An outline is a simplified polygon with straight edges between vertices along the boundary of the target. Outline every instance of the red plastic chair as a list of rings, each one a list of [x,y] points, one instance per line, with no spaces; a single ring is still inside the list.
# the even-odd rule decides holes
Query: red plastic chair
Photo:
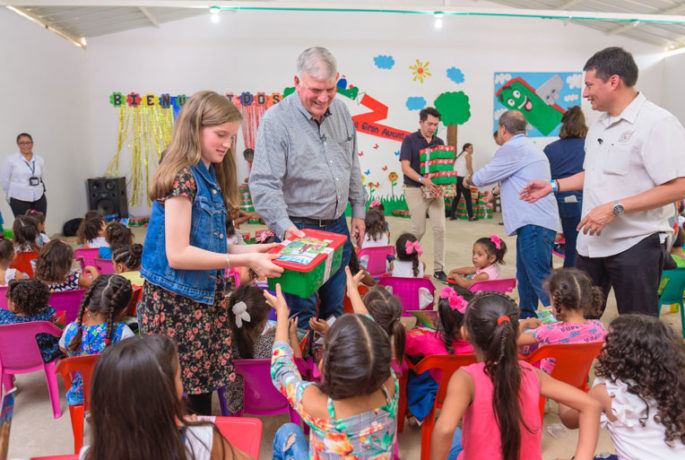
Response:
[[[10,268],[14,268],[26,274],[31,278],[35,277],[34,276],[33,266],[31,265],[31,261],[38,258],[38,253],[33,251],[28,252],[22,252],[18,253],[14,261],[10,264]]]
[[[7,292],[8,288],[7,286],[3,286],[1,287],[0,288],[0,308],[4,309],[8,309],[7,302]]]
[[[387,276],[379,279],[378,284],[382,286],[387,286],[392,288],[392,294],[400,298],[402,305],[404,311],[413,310],[420,310],[419,295],[419,288],[423,287],[428,289],[435,299],[435,287],[429,277],[419,278],[411,278]],[[402,316],[412,316],[407,313]]]
[[[214,423],[225,438],[235,447],[248,454],[251,458],[255,459],[259,458],[260,447],[262,435],[263,425],[261,420],[257,418],[247,417],[215,417]]]
[[[255,415],[271,415],[289,412],[291,422],[300,425],[300,418],[296,411],[292,408],[286,398],[274,386],[272,382],[270,373],[271,359],[238,359],[234,361],[236,373],[243,377],[243,408],[242,412],[233,415],[240,416],[244,413]]]
[[[80,264],[82,273],[84,271],[86,266],[95,266],[95,261],[98,257],[99,248],[79,248],[74,251],[74,259]]]
[[[507,278],[501,279],[480,281],[471,285],[470,289],[472,292],[485,291],[496,291],[505,294],[512,291],[516,286],[516,278]]]
[[[349,313],[353,313],[353,308],[350,300],[348,296],[347,295],[347,289],[346,287],[345,295],[343,299],[343,310],[345,314]],[[358,290],[359,294],[363,297],[367,292],[368,294],[369,289],[367,286],[363,285],[359,285]]]
[[[65,358],[57,366],[56,372],[60,374],[65,383],[67,389],[72,385],[72,373],[77,372],[81,374],[83,384],[84,396],[82,405],[69,405],[69,409],[74,439],[74,452],[78,453],[83,445],[83,430],[85,413],[89,410],[89,404],[92,374],[96,363],[101,354],[87,355]]]
[[[433,369],[437,369],[442,370],[442,376],[439,383],[439,387],[433,407],[422,423],[421,455],[420,460],[429,460],[430,456],[430,446],[433,428],[435,421],[436,411],[442,407],[446,396],[449,381],[455,371],[461,367],[475,363],[476,359],[474,354],[462,354],[460,355],[431,355],[427,356],[414,366],[409,363],[409,368],[420,374]],[[402,392],[404,392],[404,407],[398,407],[398,417],[404,418],[406,411],[406,380],[405,387],[400,389],[401,393],[400,398],[402,398]]]
[[[58,327],[48,321],[31,322],[0,326],[0,363],[1,377],[6,392],[13,388],[12,375],[34,372],[42,369],[45,373],[46,380],[50,397],[54,418],[59,418],[61,414],[59,391],[55,374],[56,359],[45,364],[36,340],[36,334],[44,333],[59,337],[63,333]]]
[[[535,364],[546,358],[553,358],[557,361],[552,372],[551,377],[587,392],[588,391],[587,382],[590,369],[595,358],[598,357],[604,342],[544,345],[538,348],[525,358],[528,363]],[[540,396],[540,408],[541,422],[544,418],[545,398]]]
[[[374,277],[378,277],[387,273],[387,257],[392,257],[395,253],[394,246],[381,246],[379,247],[359,248],[357,252],[358,259],[364,256],[368,256],[368,261],[365,269]]]
[[[134,286],[132,294],[131,299],[125,311],[125,315],[132,316],[137,316],[137,306],[140,301],[142,297],[142,286]]]
[[[105,259],[99,258],[95,258],[93,264],[97,270],[99,274],[114,274],[114,269],[112,260]]]
[[[53,292],[50,296],[48,304],[52,306],[57,310],[65,311],[65,315],[67,324],[76,320],[82,299],[86,292],[86,289],[77,289],[77,290],[58,292]]]

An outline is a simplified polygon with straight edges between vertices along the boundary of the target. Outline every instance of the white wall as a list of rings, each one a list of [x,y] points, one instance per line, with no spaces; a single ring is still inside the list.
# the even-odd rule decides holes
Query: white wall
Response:
[[[348,13],[251,12],[222,13],[219,25],[210,23],[209,14],[161,25],[159,30],[151,27],[89,39],[86,53],[4,10],[0,14],[0,26],[11,25],[11,35],[26,34],[26,40],[1,41],[0,50],[24,57],[13,68],[39,66],[43,71],[29,79],[23,74],[0,75],[15,92],[10,129],[1,122],[3,153],[12,151],[15,131],[32,129],[22,117],[36,123],[35,111],[16,110],[29,91],[40,91],[43,97],[31,96],[28,106],[39,107],[41,98],[52,101],[40,110],[40,131],[36,125],[36,152],[54,155],[53,151],[79,162],[52,162],[47,185],[54,190],[56,181],[63,178],[64,196],[71,196],[70,200],[51,199],[52,218],[82,213],[85,209],[84,179],[104,173],[117,148],[118,112],[108,101],[111,92],[191,94],[203,88],[222,92],[280,92],[292,83],[296,57],[304,48],[314,45],[328,46],[337,58],[340,72],[352,84],[389,106],[388,119],[381,123],[410,131],[418,129],[418,113],[405,108],[407,96],[423,96],[430,105],[441,92],[464,90],[470,97],[471,119],[459,128],[459,143],[472,142],[476,148],[475,167],[483,165],[496,150],[492,138],[493,73],[497,71],[580,71],[589,55],[607,46],[620,45],[634,53],[641,70],[639,86],[655,103],[663,101],[663,49],[620,37],[609,36],[585,27],[554,20],[459,17],[444,17],[444,28],[435,30],[431,16]],[[360,133],[362,171],[369,170],[366,180],[384,183],[389,194],[388,172],[401,170],[395,153],[401,144]],[[429,62],[432,75],[422,84],[412,81],[409,67],[418,59]],[[392,70],[380,70],[373,65],[374,55],[391,54],[396,62]],[[465,82],[458,85],[445,78],[446,68],[459,67],[465,75]],[[353,115],[368,110],[343,97]],[[57,95],[46,95],[56,83],[66,87]],[[596,117],[582,104],[590,121]],[[241,177],[247,168],[240,158]],[[472,5],[488,6],[482,1]],[[47,68],[52,79],[45,78]]]
[[[667,53],[664,62],[664,80],[663,91],[668,97],[664,97],[663,106],[674,114],[680,120],[682,124],[685,124],[685,93],[683,83],[683,75],[685,75],[685,49],[681,49],[676,51]]]
[[[86,55],[84,51],[52,33],[20,17],[4,8],[0,8],[0,87],[2,91],[2,100],[0,104],[0,160],[17,150],[16,137],[19,132],[29,132],[34,138],[34,152],[44,157],[46,164],[45,179],[48,201],[46,229],[49,234],[61,232],[63,223],[70,218],[81,216],[86,210],[85,178],[90,174],[89,157],[92,153],[88,140],[88,134],[91,129],[86,116],[87,100]],[[0,209],[5,221],[5,227],[12,227],[13,215],[5,200],[0,200]]]

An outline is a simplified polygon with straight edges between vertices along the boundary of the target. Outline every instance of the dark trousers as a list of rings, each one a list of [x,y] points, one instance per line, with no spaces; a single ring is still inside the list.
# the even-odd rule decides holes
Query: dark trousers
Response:
[[[564,251],[565,257],[563,267],[567,268],[575,266],[576,250],[576,243],[578,235],[577,227],[581,219],[582,201],[582,194],[579,192],[561,192],[555,193],[565,241],[565,247]]]
[[[664,259],[666,255],[665,245],[661,244],[659,234],[655,233],[646,237],[630,248],[613,256],[594,258],[590,258],[577,254],[576,261],[576,267],[586,272],[592,280],[593,284],[599,286],[603,291],[605,298],[602,308],[602,314],[606,306],[606,297],[613,286],[619,314],[632,313],[640,313],[653,316],[658,316],[658,291]]]
[[[24,215],[28,210],[33,209],[37,211],[41,212],[46,216],[47,206],[47,201],[44,193],[39,200],[31,202],[32,201],[24,201],[13,198],[10,199],[10,206],[15,218],[20,215]]]
[[[465,203],[469,219],[473,217],[472,203],[472,199],[470,189],[466,187],[464,187],[463,182],[464,177],[459,176],[457,179],[457,193],[451,204],[450,212],[449,217],[455,217],[458,204],[462,194],[464,195]]]

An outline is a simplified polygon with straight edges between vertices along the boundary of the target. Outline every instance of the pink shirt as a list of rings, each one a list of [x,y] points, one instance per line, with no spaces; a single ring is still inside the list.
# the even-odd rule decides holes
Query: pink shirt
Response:
[[[481,269],[477,269],[475,273],[474,278],[481,273],[484,273],[488,275],[488,279],[491,280],[495,280],[500,278],[499,268],[498,267],[496,263]]]
[[[431,329],[421,327],[410,330],[406,334],[405,353],[409,356],[445,355],[450,354],[445,347],[444,343],[440,334],[436,331]],[[472,345],[464,340],[458,339],[451,344],[454,349],[454,354],[470,354],[474,353]],[[434,369],[429,371],[432,378],[439,383],[442,375],[442,370]]]
[[[493,394],[493,384],[489,377],[484,373],[484,363],[481,362],[460,368],[472,376],[474,388],[474,399],[465,412],[462,421],[462,445],[464,450],[458,455],[458,460],[502,460],[502,449],[499,429],[492,404]],[[537,374],[534,368],[526,362],[519,361],[521,368],[521,382],[519,391],[520,407],[522,418],[525,423],[520,425],[521,437],[521,445],[519,458],[529,460],[542,460],[541,445],[542,427],[539,408],[540,386]]]
[[[539,345],[570,343],[590,343],[603,341],[606,335],[606,331],[602,323],[598,320],[587,320],[583,323],[572,323],[560,322],[549,324],[544,324],[533,331],[534,338]],[[540,368],[550,375],[556,362],[553,358],[542,359]]]

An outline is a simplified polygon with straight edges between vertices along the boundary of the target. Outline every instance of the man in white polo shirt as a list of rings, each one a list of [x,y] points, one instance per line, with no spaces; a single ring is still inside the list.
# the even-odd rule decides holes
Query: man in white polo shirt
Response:
[[[589,274],[594,284],[601,287],[606,297],[610,288],[614,288],[619,313],[641,313],[658,316],[658,289],[665,253],[665,243],[672,230],[667,221],[674,215],[674,202],[685,197],[685,131],[679,121],[669,112],[649,101],[635,87],[638,70],[631,54],[620,48],[612,47],[595,53],[585,64],[585,88],[583,93],[594,109],[605,113],[591,127],[586,136],[584,171],[570,177],[549,182],[537,180],[530,183],[521,192],[522,199],[533,202],[553,191],[583,190],[582,220],[579,225],[576,266]]]

